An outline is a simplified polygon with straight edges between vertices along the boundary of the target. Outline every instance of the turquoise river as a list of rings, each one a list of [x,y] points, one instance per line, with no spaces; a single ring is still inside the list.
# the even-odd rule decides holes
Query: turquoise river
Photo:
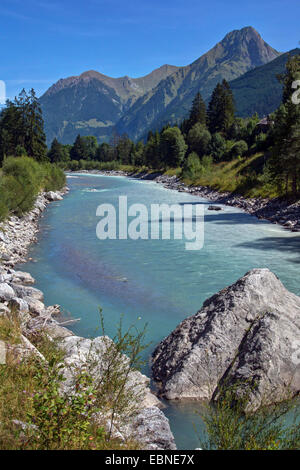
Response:
[[[44,291],[46,304],[60,304],[68,316],[82,319],[70,327],[75,333],[84,336],[96,336],[99,325],[98,306],[103,309],[108,334],[113,335],[122,313],[127,326],[137,321],[141,326],[147,323],[147,339],[151,344],[147,351],[147,359],[158,343],[174,329],[178,323],[201,308],[203,301],[226,286],[234,282],[253,267],[267,267],[276,273],[289,290],[300,295],[299,275],[300,271],[300,236],[286,231],[278,226],[257,219],[235,208],[224,206],[221,212],[207,211],[209,201],[184,193],[168,190],[153,182],[135,180],[131,178],[81,174],[67,178],[71,192],[61,201],[49,205],[40,223],[39,242],[32,246],[30,253],[32,260],[19,267],[31,273],[36,278],[36,287]],[[119,195],[128,196],[128,204],[142,203],[149,207],[153,203],[196,203],[204,205],[205,215],[205,238],[204,249],[197,251],[187,251],[183,240],[110,240],[100,241],[96,236],[96,227],[100,217],[95,216],[98,205],[104,203],[114,204],[117,209]],[[179,449],[193,449],[199,446],[196,430],[202,430],[196,404],[166,404],[164,411],[169,420]],[[151,374],[148,365],[144,372]]]

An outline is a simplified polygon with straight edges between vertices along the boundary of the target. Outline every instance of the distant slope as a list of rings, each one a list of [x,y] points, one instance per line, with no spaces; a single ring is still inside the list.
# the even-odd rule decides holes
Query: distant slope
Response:
[[[282,97],[282,86],[276,77],[280,74],[284,73],[286,63],[289,57],[295,55],[300,54],[300,48],[293,50],[278,57],[271,62],[248,72],[242,76],[230,82],[231,87],[233,91],[236,104],[237,115],[241,117],[247,117],[257,112],[260,116],[264,116],[274,111],[280,105]]]
[[[107,140],[111,134],[113,127],[122,115],[138,98],[146,93],[170,74],[177,70],[177,66],[165,65],[143,77],[134,79],[128,77],[112,78],[95,71],[89,71],[77,76],[61,79],[51,87],[40,99],[45,122],[45,128],[48,144],[56,137],[63,143],[72,143],[78,133],[85,135],[94,135],[100,140]]]
[[[153,89],[140,98],[136,102],[119,121],[117,128],[120,133],[126,132],[130,137],[136,140],[144,136],[149,129],[159,129],[166,123],[178,123],[186,116],[196,93],[200,91],[204,99],[209,97],[216,84],[224,78],[229,81],[256,67],[269,62],[281,54],[265,42],[254,28],[247,27],[240,30],[236,30],[230,33],[212,49],[190,65],[179,69],[160,83]]]

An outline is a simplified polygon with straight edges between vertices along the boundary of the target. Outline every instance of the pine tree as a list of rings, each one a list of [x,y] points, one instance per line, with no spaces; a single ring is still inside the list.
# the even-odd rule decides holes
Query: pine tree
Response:
[[[53,138],[55,139],[52,141],[51,147],[48,153],[48,157],[51,163],[56,163],[60,162],[64,160],[63,145],[58,142],[57,138]]]
[[[192,107],[190,111],[189,120],[189,128],[191,129],[194,125],[199,123],[200,124],[204,126],[206,126],[206,106],[204,102],[200,93],[201,92],[198,92],[195,97],[192,104]]]
[[[42,116],[42,112],[33,88],[28,95],[24,89],[23,89],[17,98],[12,101],[7,101],[6,107],[1,114],[0,121],[0,155],[2,160],[7,155],[15,156],[18,148],[22,147],[27,155],[39,161],[44,161],[47,157],[46,137],[44,131],[44,124]]]
[[[146,165],[150,168],[159,168],[162,166],[161,155],[161,138],[160,134],[157,130],[153,135],[152,131],[151,134],[148,139],[144,149],[144,160]]]
[[[233,96],[230,86],[226,80],[223,80],[222,84],[218,83],[213,92],[208,108],[208,121],[209,129],[212,134],[216,132],[220,132],[226,134],[230,128],[234,121],[234,114],[235,110]]]
[[[80,134],[78,134],[75,141],[73,146],[70,152],[70,156],[71,160],[76,160],[78,161],[86,158],[86,154],[87,154],[84,141],[81,137]]]

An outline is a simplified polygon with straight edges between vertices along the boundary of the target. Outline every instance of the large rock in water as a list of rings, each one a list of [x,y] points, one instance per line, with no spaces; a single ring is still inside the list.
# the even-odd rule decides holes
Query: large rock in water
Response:
[[[247,409],[256,410],[261,404],[274,403],[291,394],[296,395],[300,390],[300,297],[289,292],[275,275],[267,269],[254,269],[230,287],[226,288],[206,301],[200,311],[185,320],[166,338],[158,346],[153,354],[153,377],[160,384],[161,395],[169,399],[181,399],[210,400],[217,397],[222,385],[229,386],[233,385],[241,392],[246,389],[249,394]]]

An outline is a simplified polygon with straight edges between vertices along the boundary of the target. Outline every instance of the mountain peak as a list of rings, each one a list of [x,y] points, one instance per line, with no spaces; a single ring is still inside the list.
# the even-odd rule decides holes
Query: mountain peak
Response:
[[[255,28],[251,26],[246,26],[239,30],[235,30],[227,34],[224,38],[216,47],[220,45],[229,53],[230,57],[234,57],[238,55],[244,60],[249,61],[249,68],[260,66],[274,59],[280,55],[278,51],[274,49],[262,39],[261,35],[257,32]]]
[[[56,135],[60,140],[71,142],[76,137],[79,128],[82,135],[95,134],[101,141],[108,140],[114,127],[121,133],[125,132],[134,139],[142,138],[150,128],[158,129],[168,122],[178,123],[186,116],[196,93],[200,91],[204,99],[208,99],[215,85],[223,79],[230,81],[242,75],[253,68],[263,65],[278,57],[280,53],[267,44],[252,26],[246,26],[229,33],[208,52],[188,66],[180,67],[165,64],[142,77],[132,78],[126,75],[118,78],[112,78],[94,70],[89,70],[79,75],[60,80],[49,89],[41,99],[45,119],[48,142]]]

